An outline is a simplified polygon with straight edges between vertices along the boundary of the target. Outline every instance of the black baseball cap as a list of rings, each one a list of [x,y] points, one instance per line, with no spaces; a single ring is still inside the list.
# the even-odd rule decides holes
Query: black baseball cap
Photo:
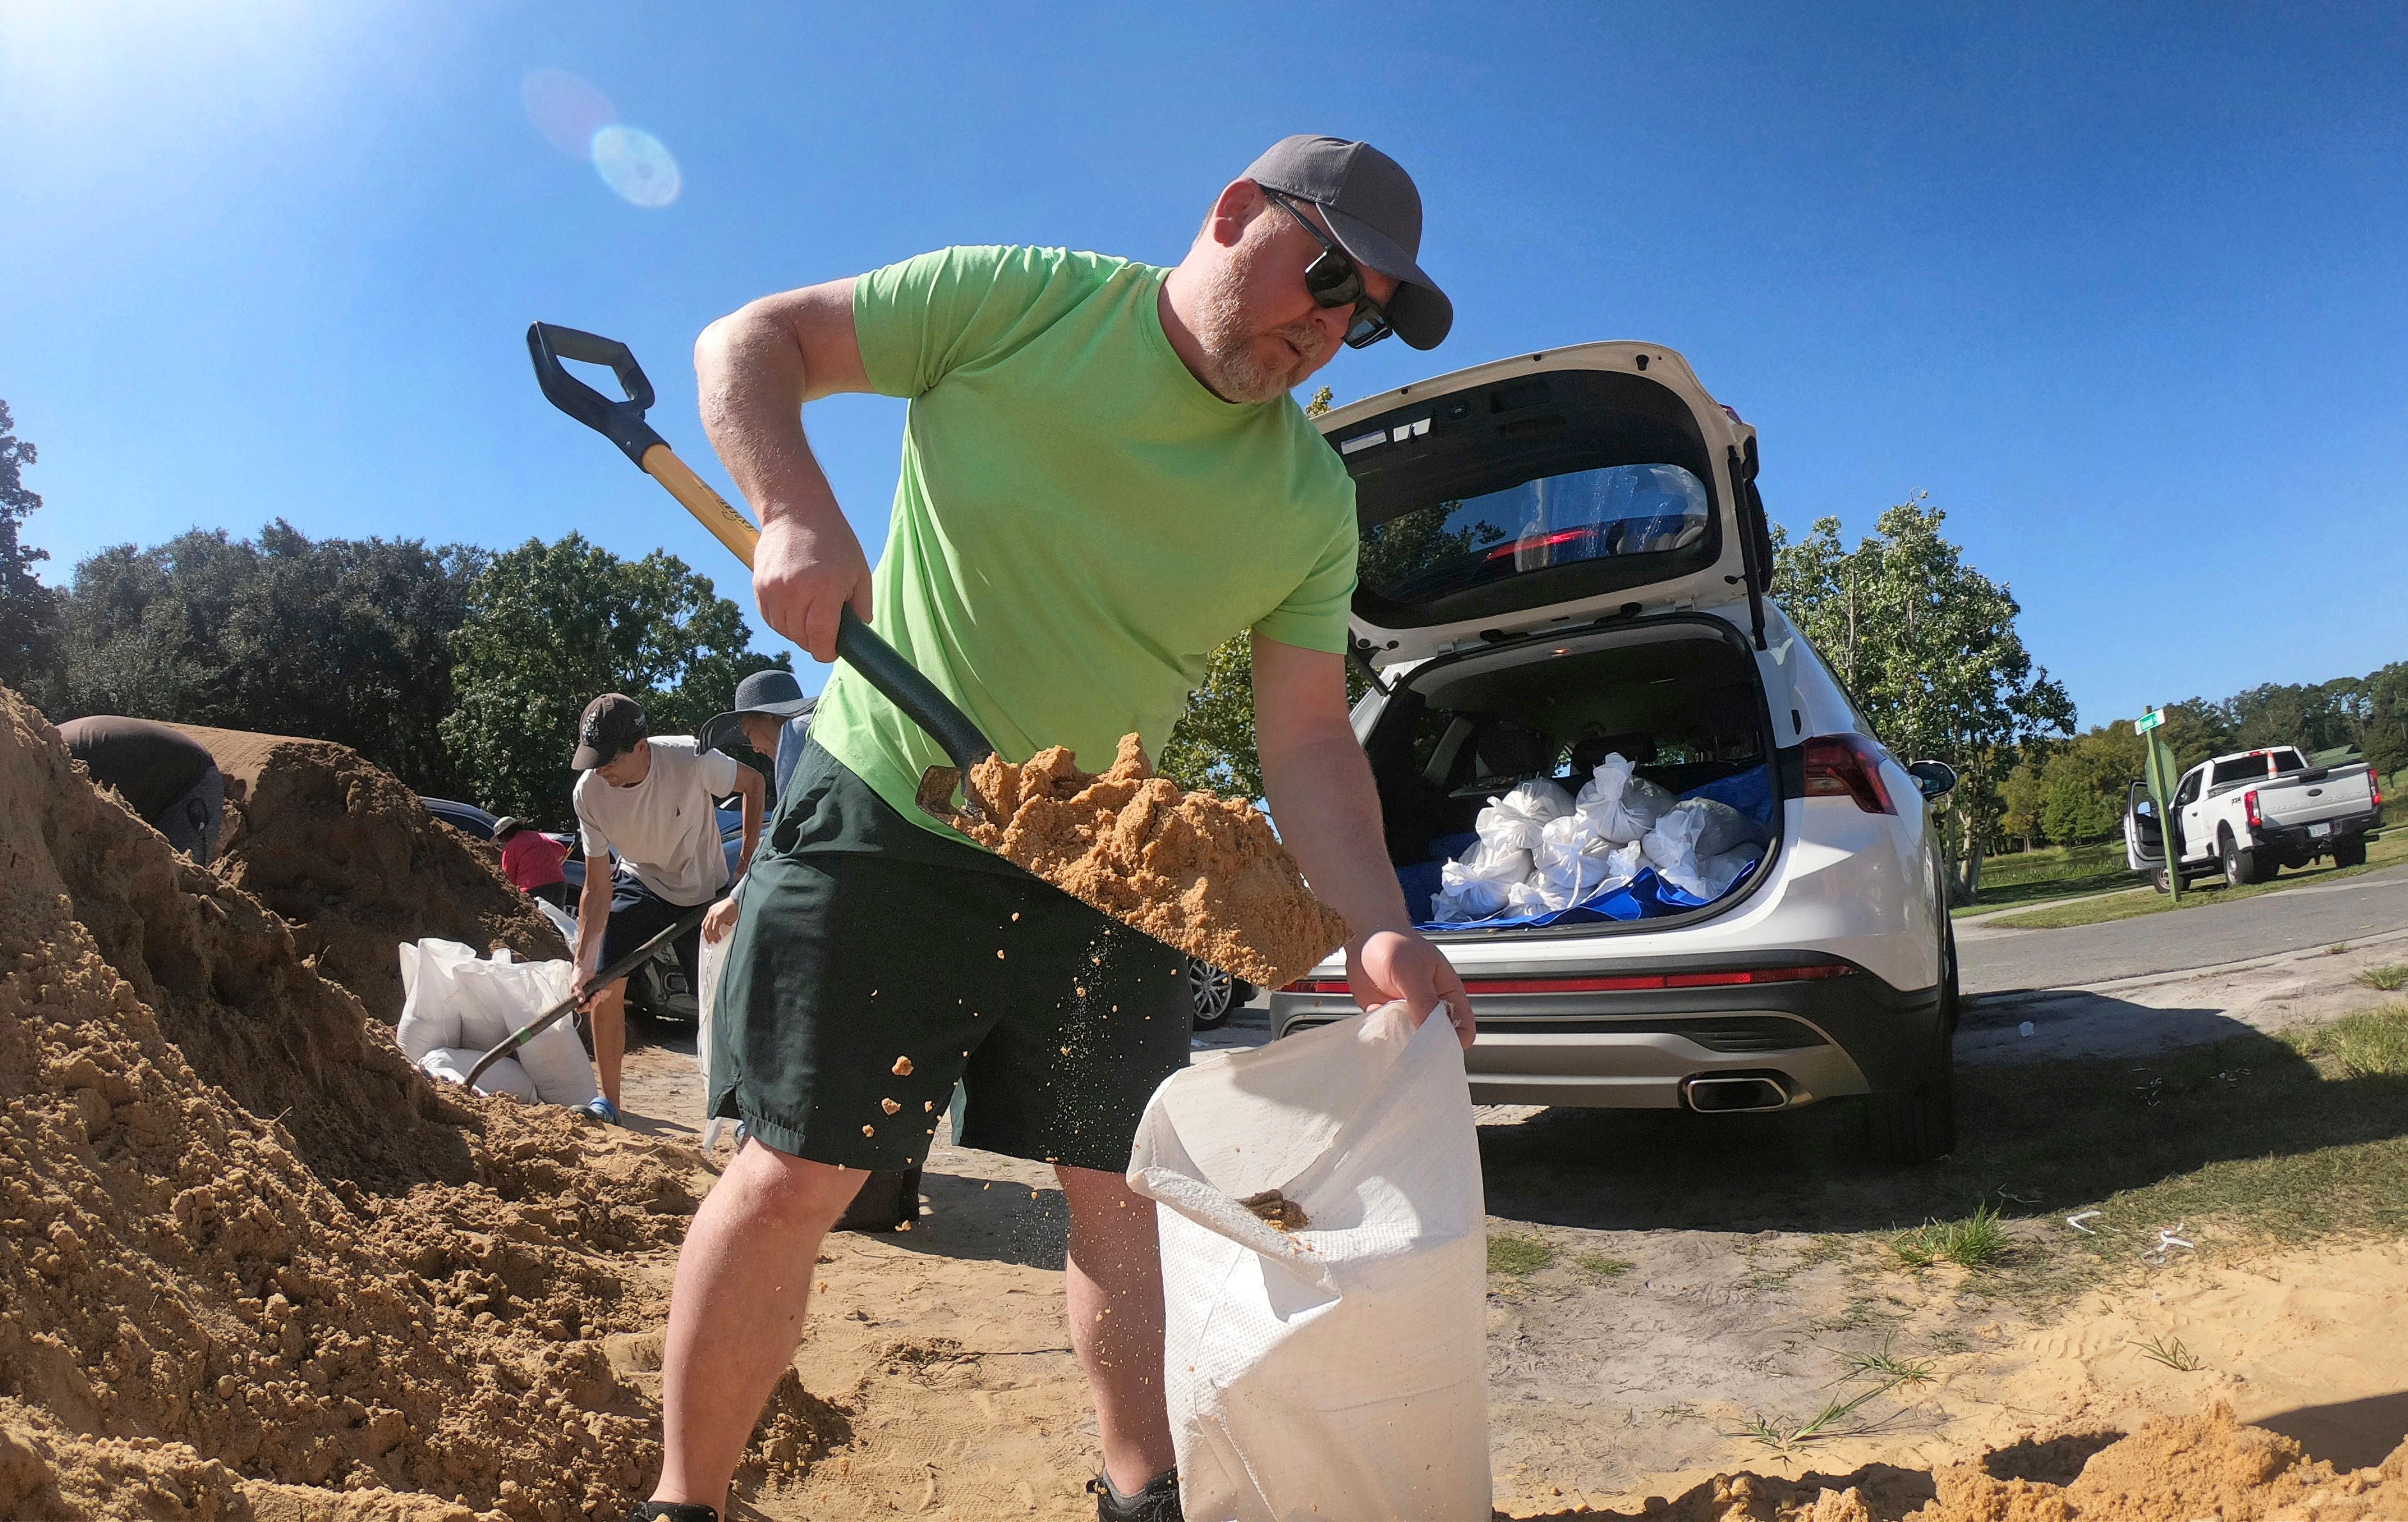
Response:
[[[579,743],[571,758],[572,769],[582,771],[604,766],[648,737],[643,709],[627,696],[611,692],[594,698],[583,711],[578,732]]]
[[[1383,308],[1396,333],[1413,348],[1428,351],[1442,342],[1453,324],[1452,302],[1416,263],[1423,224],[1423,203],[1412,179],[1396,161],[1368,143],[1324,136],[1294,135],[1276,143],[1249,166],[1242,178],[1318,206],[1338,243],[1356,263],[1397,280],[1399,287]]]
[[[804,694],[793,673],[773,668],[748,674],[737,687],[733,711],[716,715],[702,730],[701,742],[706,749],[725,750],[740,733],[738,720],[745,713],[766,714],[784,721],[811,712],[817,700]]]

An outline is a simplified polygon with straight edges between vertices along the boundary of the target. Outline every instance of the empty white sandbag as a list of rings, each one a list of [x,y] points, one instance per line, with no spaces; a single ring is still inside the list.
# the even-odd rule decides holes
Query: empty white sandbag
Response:
[[[535,1084],[515,1057],[503,1057],[480,1074],[476,1091],[486,1095],[506,1094],[533,1104],[540,1099]],[[441,1047],[432,1049],[418,1059],[418,1066],[431,1076],[446,1082],[466,1085],[467,1075],[488,1048]]]
[[[1544,824],[1572,811],[1572,797],[1557,783],[1542,779],[1522,783],[1501,797],[1494,797],[1476,817],[1475,827],[1483,843],[1502,851],[1534,852],[1540,845]]]
[[[394,1037],[407,1056],[441,1077],[427,1058],[438,1050],[466,1049],[470,1054],[461,1071],[523,1025],[569,997],[574,969],[568,961],[523,962],[498,948],[488,961],[466,944],[432,938],[398,946],[406,1003]],[[588,1102],[599,1093],[593,1069],[572,1026],[564,1018],[531,1039],[509,1060],[532,1086],[523,1097],[576,1108]],[[498,1063],[479,1086],[486,1092],[516,1092],[497,1086]]]
[[[1619,845],[1640,840],[1674,803],[1671,794],[1659,785],[1636,775],[1633,764],[1617,753],[1609,754],[1597,768],[1575,799],[1575,808],[1596,836]]]

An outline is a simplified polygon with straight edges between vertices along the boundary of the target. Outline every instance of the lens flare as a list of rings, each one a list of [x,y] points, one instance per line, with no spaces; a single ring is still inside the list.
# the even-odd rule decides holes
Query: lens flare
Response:
[[[595,132],[592,141],[592,159],[604,182],[616,194],[632,204],[647,208],[666,207],[676,199],[682,186],[680,168],[666,148],[649,132],[622,124],[610,124]]]
[[[592,83],[567,71],[553,67],[532,70],[522,83],[522,100],[528,118],[547,142],[572,158],[587,158],[595,133],[617,121],[618,113],[609,99]]]

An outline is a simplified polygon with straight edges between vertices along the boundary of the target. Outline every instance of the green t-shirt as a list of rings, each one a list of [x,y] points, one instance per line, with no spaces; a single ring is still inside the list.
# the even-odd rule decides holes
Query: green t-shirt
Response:
[[[1006,760],[1024,761],[1046,745],[1068,745],[1089,770],[1108,766],[1121,736],[1134,731],[1158,755],[1215,645],[1249,627],[1287,645],[1341,653],[1355,579],[1356,532],[1352,478],[1291,398],[1236,405],[1218,398],[1187,371],[1162,329],[1156,301],[1168,270],[1096,254],[1022,247],[963,247],[932,252],[858,278],[853,309],[865,373],[875,391],[911,399],[887,546],[874,577],[875,629],[978,724]],[[948,835],[912,801],[924,768],[947,762],[938,745],[841,662],[814,715],[812,737],[908,818]]]

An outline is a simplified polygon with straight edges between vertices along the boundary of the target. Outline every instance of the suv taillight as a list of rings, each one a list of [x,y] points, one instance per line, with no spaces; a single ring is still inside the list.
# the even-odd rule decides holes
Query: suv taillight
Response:
[[[2246,821],[2249,827],[2254,830],[2260,828],[2263,823],[2259,806],[2258,791],[2253,789],[2246,793],[2243,799]]]
[[[1869,738],[1853,733],[1810,738],[1803,745],[1804,793],[1806,797],[1850,797],[1863,811],[1892,814],[1899,812],[1880,774],[1881,752]]]

